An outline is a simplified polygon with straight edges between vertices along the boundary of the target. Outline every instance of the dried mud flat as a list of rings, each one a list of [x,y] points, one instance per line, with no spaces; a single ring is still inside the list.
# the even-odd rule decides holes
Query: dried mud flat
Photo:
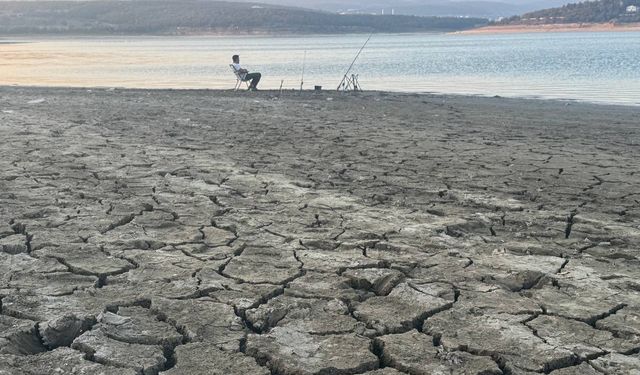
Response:
[[[331,93],[273,98],[271,93],[240,94],[206,91],[170,91],[1,88],[0,93],[0,374],[377,374],[640,374],[640,168],[638,108],[535,101],[375,93],[343,97]]]

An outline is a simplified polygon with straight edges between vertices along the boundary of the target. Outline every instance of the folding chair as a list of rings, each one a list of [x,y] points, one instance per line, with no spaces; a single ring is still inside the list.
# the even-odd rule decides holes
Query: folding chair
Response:
[[[244,81],[245,85],[246,84],[248,90],[249,88],[249,81],[245,79],[243,75],[236,70],[233,64],[229,65],[237,79],[234,91],[238,91]]]

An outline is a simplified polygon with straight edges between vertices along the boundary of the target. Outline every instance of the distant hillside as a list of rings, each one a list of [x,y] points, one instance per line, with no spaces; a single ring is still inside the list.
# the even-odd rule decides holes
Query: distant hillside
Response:
[[[326,33],[448,31],[468,29],[487,23],[486,19],[401,16],[344,15],[303,9],[262,4],[188,0],[183,1],[156,0],[152,1],[104,1],[24,2],[12,1],[0,3],[0,34],[179,34],[202,33]]]
[[[397,15],[432,16],[470,17],[495,19],[501,17],[507,17],[537,10],[562,6],[572,1],[570,0],[224,0],[236,2],[260,2],[278,6],[301,7],[335,13],[356,14],[379,14],[383,12],[388,15],[393,11]],[[128,0],[133,2],[146,0]],[[2,2],[7,0],[0,0],[0,7]]]
[[[640,0],[598,0],[566,5],[562,7],[543,10],[527,13],[521,16],[513,17],[503,20],[496,24],[501,25],[529,25],[544,24],[607,23],[631,23],[640,22],[640,13],[635,7],[640,8]]]
[[[334,12],[342,12],[354,14],[359,13],[374,13],[379,14],[384,10],[385,14],[390,14],[393,10],[395,14],[425,16],[455,16],[493,18],[512,16],[535,10],[559,6],[566,4],[571,0],[259,0],[265,3],[290,6],[303,4],[304,7]],[[252,1],[250,0],[236,0],[240,1]]]

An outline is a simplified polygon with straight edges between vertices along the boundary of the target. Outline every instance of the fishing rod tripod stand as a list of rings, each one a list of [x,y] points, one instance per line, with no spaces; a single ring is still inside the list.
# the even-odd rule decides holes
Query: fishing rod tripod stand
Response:
[[[351,76],[345,75],[342,82],[338,88],[338,91],[347,92],[353,91],[354,92],[359,92],[363,91],[359,83],[358,78],[359,76],[356,74],[351,74]]]
[[[349,67],[346,72],[337,88],[337,91],[347,92],[351,91],[356,92],[363,91],[359,83],[357,74],[350,74],[355,63],[363,50],[373,35],[373,32],[365,42],[360,49]]]

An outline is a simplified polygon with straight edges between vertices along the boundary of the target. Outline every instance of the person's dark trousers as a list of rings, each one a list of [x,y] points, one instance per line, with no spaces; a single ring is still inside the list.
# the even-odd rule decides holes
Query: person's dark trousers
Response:
[[[257,86],[261,79],[261,73],[248,73],[247,75],[246,73],[245,80],[247,81],[251,81],[250,86],[252,88],[257,88]]]

